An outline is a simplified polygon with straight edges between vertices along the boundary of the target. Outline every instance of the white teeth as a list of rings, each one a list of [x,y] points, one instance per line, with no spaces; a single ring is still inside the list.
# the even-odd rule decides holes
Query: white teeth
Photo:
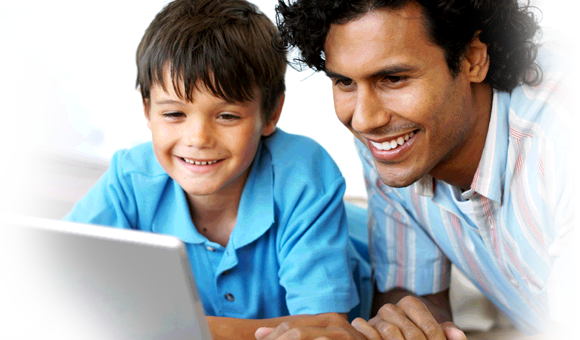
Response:
[[[381,150],[389,150],[394,149],[400,145],[402,145],[412,137],[413,137],[414,133],[415,132],[411,132],[411,133],[399,137],[395,140],[388,141],[380,143],[375,142],[371,141],[371,143],[376,149]]]
[[[199,165],[209,165],[214,164],[218,162],[217,160],[215,161],[194,161],[189,159],[183,158],[182,158],[184,161],[190,164]]]

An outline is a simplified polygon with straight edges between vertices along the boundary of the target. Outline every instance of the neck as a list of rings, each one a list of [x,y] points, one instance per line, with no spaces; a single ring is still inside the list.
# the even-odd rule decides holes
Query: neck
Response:
[[[188,199],[188,203],[192,220],[197,230],[209,240],[217,243],[225,247],[236,224],[239,205],[245,181],[244,179],[239,186],[210,195],[198,196],[185,193]]]
[[[430,173],[434,177],[445,182],[464,190],[468,190],[470,187],[479,164],[484,148],[488,130],[492,107],[493,93],[492,87],[485,83],[479,84],[472,84],[471,98],[472,102],[471,109],[476,112],[475,120],[467,123],[471,125],[466,135],[466,137],[446,159],[436,166]]]

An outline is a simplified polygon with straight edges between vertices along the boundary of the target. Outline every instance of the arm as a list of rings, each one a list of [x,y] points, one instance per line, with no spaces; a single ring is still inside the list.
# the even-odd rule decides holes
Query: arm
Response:
[[[302,319],[307,319],[313,316],[308,315],[293,315],[289,316],[266,319],[242,319],[223,317],[214,317],[210,316],[206,317],[212,336],[213,340],[230,340],[234,339],[245,340],[256,340],[256,331],[261,327],[265,327],[272,329],[285,322],[298,322]],[[259,333],[262,337],[268,335],[269,331],[264,330]],[[346,314],[338,314],[343,318],[346,320]]]
[[[451,313],[448,295],[448,290],[427,296],[418,297],[411,293],[402,289],[395,289],[385,293],[378,293],[373,300],[373,310],[378,308],[378,314],[368,322],[360,318],[355,319],[350,326],[344,318],[337,318],[332,315],[316,315],[299,319],[286,320],[275,328],[261,328],[256,333],[256,340],[315,339],[322,337],[333,339],[377,340],[388,339],[393,339],[466,340],[466,335],[451,322]]]

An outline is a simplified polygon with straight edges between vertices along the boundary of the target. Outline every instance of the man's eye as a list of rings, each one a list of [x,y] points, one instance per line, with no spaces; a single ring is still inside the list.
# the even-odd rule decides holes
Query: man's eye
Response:
[[[342,79],[336,79],[335,81],[335,85],[340,86],[348,86],[352,85],[353,81],[350,79],[346,79],[340,78]]]
[[[392,83],[396,84],[401,82],[405,80],[407,78],[403,76],[387,76],[383,79],[386,81],[390,83]]]

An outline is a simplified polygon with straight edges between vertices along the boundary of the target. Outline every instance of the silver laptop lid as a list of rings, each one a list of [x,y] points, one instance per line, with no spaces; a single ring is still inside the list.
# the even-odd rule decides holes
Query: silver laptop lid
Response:
[[[202,305],[193,279],[184,244],[176,238],[158,234],[26,217],[0,215],[0,268],[2,275],[0,286],[0,296],[2,315],[0,339],[189,339],[202,340],[211,339]]]

